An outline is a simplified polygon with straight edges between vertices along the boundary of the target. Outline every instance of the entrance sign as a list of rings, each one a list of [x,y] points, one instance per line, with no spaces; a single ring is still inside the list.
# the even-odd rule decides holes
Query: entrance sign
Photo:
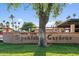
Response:
[[[3,33],[3,42],[6,43],[38,43],[39,41],[39,33],[35,32],[22,33],[12,32],[6,32],[8,33]],[[61,33],[57,33],[53,32],[55,33],[51,32],[53,33],[47,32],[46,35],[46,39],[47,43],[79,43],[79,33],[63,33],[65,32]]]

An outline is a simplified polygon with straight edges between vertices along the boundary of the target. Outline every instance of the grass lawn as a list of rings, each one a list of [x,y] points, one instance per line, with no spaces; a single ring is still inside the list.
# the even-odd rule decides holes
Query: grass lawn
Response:
[[[79,44],[52,44],[48,47],[43,48],[41,47],[36,46],[38,45],[32,44],[8,44],[0,43],[0,56],[79,56]]]

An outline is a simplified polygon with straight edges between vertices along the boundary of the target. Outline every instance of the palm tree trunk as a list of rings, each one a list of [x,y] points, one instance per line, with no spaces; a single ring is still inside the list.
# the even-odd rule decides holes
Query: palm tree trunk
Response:
[[[13,18],[11,18],[12,22],[12,28],[14,31],[14,23]]]

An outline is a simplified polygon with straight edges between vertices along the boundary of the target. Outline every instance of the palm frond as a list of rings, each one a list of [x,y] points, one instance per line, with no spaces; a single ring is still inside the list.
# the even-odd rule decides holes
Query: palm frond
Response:
[[[15,11],[20,5],[20,3],[10,3],[8,4],[8,8],[7,8],[9,12],[12,7],[13,7]]]

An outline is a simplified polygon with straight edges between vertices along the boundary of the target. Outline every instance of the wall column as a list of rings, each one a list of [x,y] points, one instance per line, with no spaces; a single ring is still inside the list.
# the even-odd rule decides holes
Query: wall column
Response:
[[[75,24],[71,24],[70,27],[70,32],[75,32]]]

